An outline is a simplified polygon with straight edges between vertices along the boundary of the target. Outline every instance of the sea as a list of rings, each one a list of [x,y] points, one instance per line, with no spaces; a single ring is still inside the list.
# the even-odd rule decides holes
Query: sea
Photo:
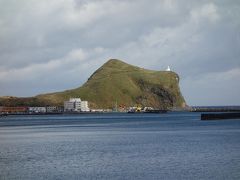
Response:
[[[200,113],[192,112],[171,112],[160,114],[133,114],[121,113],[57,115],[24,115],[0,117],[0,180],[16,179],[19,180],[64,179],[69,180],[74,179],[131,180],[168,180],[209,179],[223,180],[240,179],[240,119],[231,120],[203,121],[200,120]]]

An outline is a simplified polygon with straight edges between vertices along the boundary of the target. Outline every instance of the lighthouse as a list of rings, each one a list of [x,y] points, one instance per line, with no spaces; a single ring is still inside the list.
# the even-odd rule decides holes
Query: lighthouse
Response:
[[[170,66],[168,66],[166,70],[167,71],[171,71]]]

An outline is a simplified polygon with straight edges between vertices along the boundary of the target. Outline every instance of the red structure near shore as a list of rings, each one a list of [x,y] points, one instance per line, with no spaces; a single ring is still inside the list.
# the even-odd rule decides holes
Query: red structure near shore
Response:
[[[0,113],[4,114],[8,114],[9,112],[9,114],[20,113],[27,113],[28,111],[28,107],[23,106],[13,107],[7,107],[4,106],[0,107]]]

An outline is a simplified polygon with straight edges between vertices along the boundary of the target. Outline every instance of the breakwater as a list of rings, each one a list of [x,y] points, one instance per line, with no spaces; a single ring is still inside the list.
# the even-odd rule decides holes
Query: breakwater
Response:
[[[201,120],[216,120],[231,119],[240,119],[240,113],[210,113],[208,114],[201,114]]]
[[[240,112],[240,106],[192,106],[190,109],[191,112]]]

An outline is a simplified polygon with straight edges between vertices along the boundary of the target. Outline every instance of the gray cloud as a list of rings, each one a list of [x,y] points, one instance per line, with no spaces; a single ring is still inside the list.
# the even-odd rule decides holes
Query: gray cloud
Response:
[[[80,86],[96,69],[110,58],[117,58],[122,59],[129,63],[156,70],[164,70],[168,64],[181,76],[181,87],[187,102],[191,105],[216,105],[239,104],[240,100],[238,93],[240,87],[236,82],[240,80],[240,2],[232,0],[200,1],[154,0],[150,1],[144,0],[135,1],[125,0],[121,1],[115,0],[105,0],[101,1],[95,0],[88,1],[78,0],[71,0],[67,1],[61,0],[42,1],[30,0],[17,1],[13,0],[0,0],[0,95],[29,96],[40,93],[58,91]]]

